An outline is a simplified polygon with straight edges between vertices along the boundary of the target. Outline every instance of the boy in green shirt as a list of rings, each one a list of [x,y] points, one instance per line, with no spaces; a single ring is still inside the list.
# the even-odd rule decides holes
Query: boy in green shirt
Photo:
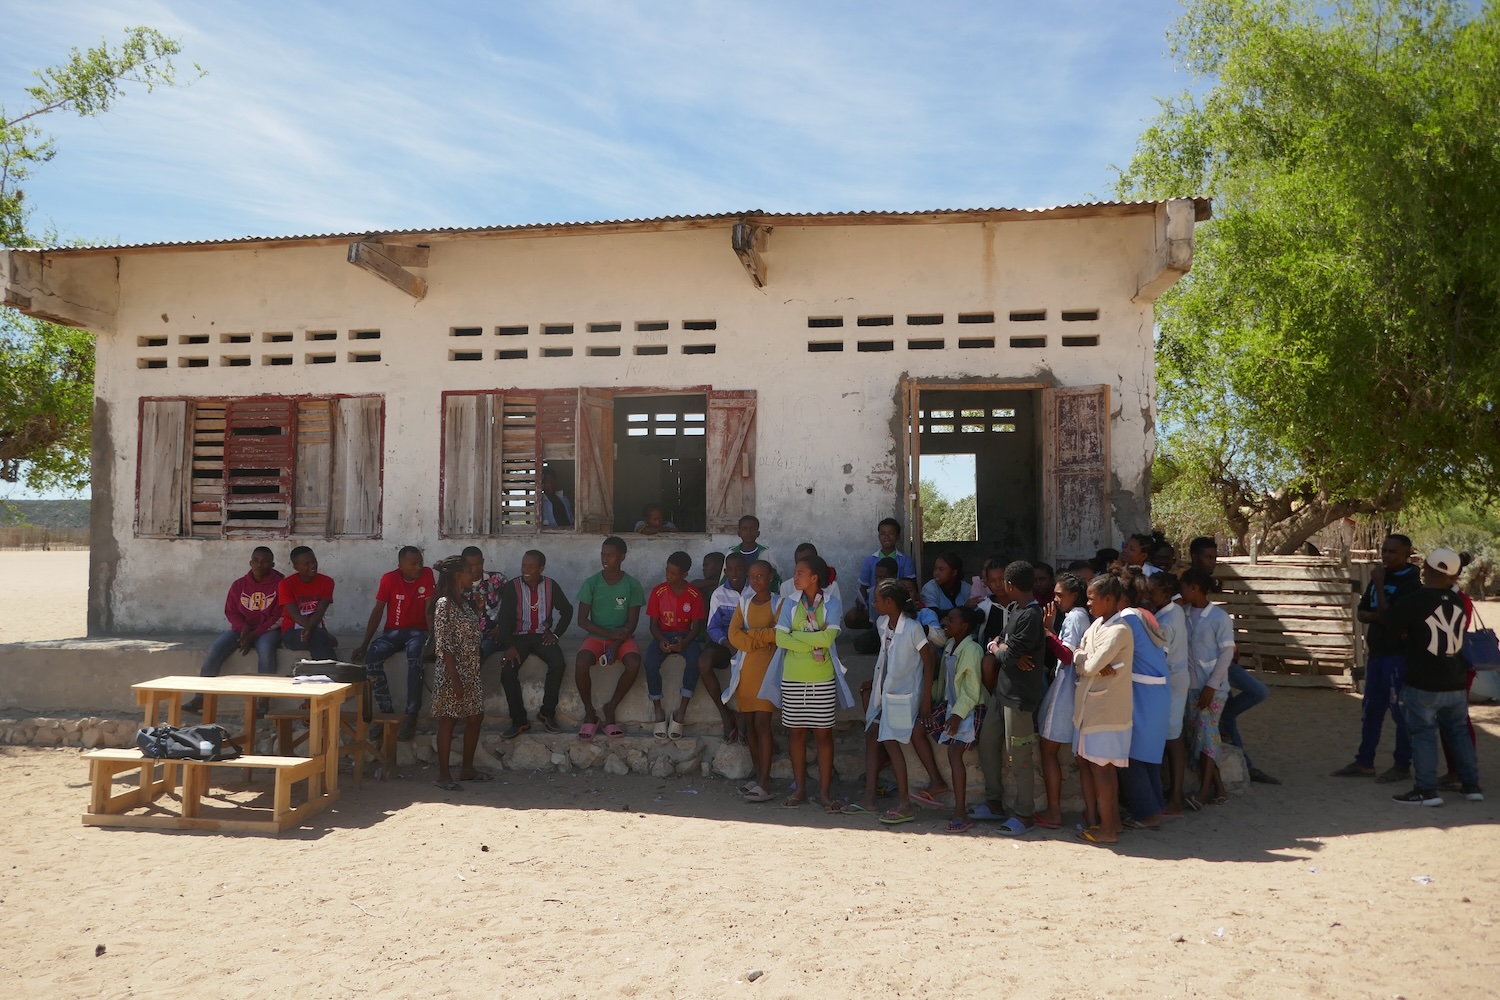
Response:
[[[634,682],[641,667],[641,655],[634,636],[645,599],[640,583],[621,568],[627,552],[626,542],[616,536],[608,536],[601,545],[601,572],[584,581],[577,595],[578,623],[588,635],[580,648],[575,664],[575,679],[585,710],[585,717],[579,731],[580,740],[592,740],[599,728],[599,718],[593,706],[590,670],[595,664],[606,665],[617,659],[624,666],[613,696],[602,708],[604,735],[623,738],[625,732],[615,721],[615,712]]]

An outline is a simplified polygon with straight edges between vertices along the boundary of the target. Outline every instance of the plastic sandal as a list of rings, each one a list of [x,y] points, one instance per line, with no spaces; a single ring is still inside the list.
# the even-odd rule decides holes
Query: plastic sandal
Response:
[[[580,726],[578,733],[578,740],[588,742],[593,740],[598,730],[598,723],[585,723]]]
[[[605,736],[614,739],[623,738],[626,734],[623,728],[615,723],[608,723],[603,728],[603,732]]]
[[[667,725],[667,739],[674,740],[682,739],[683,731],[682,723],[673,718],[669,718]]]
[[[879,818],[879,822],[888,826],[899,825],[915,821],[916,817],[915,812],[909,813],[901,813],[894,809],[884,812]]]
[[[653,730],[653,735],[658,742],[666,742],[668,739],[668,724],[666,720],[661,720],[654,725]]]
[[[989,807],[988,802],[982,802],[968,810],[967,818],[974,821],[1003,821],[1008,817],[1003,813],[997,813]]]
[[[945,804],[925,790],[921,790],[911,793],[910,798],[915,801],[933,808],[943,808]]]
[[[873,811],[856,802],[850,802],[845,805],[842,812],[847,815],[869,814]]]
[[[1029,828],[1018,818],[1013,816],[1007,818],[996,827],[996,833],[1007,836],[1018,836],[1029,832]]]
[[[1033,814],[1033,821],[1035,825],[1044,829],[1053,830],[1057,830],[1061,829],[1061,822],[1053,822],[1047,819],[1041,814]]]
[[[960,834],[969,832],[973,827],[973,823],[966,820],[962,821],[958,820],[950,820],[944,831],[951,834]]]

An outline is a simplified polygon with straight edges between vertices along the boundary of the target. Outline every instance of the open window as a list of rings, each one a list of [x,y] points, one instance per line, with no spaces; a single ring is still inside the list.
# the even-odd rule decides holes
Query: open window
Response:
[[[149,537],[379,537],[381,529],[383,422],[383,400],[378,397],[275,397],[142,400],[138,460],[137,535]]]

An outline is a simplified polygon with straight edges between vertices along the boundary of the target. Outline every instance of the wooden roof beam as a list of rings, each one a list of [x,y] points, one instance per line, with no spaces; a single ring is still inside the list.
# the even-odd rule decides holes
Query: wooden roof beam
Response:
[[[426,294],[426,281],[406,270],[406,266],[427,267],[430,251],[427,247],[357,241],[349,244],[347,261],[368,271],[417,300],[421,300]]]
[[[759,288],[765,287],[767,279],[767,268],[762,254],[766,251],[771,227],[751,224],[747,222],[738,222],[733,225],[731,231],[732,246],[755,286]]]

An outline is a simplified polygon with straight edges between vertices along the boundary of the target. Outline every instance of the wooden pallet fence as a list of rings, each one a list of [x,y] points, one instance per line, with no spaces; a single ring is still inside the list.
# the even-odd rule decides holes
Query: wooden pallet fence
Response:
[[[1295,557],[1263,557],[1253,563],[1248,559],[1220,559],[1216,572],[1223,585],[1223,594],[1217,599],[1233,617],[1240,662],[1262,670],[1314,674],[1341,674],[1356,664],[1355,607],[1359,598],[1350,569],[1340,561]]]

